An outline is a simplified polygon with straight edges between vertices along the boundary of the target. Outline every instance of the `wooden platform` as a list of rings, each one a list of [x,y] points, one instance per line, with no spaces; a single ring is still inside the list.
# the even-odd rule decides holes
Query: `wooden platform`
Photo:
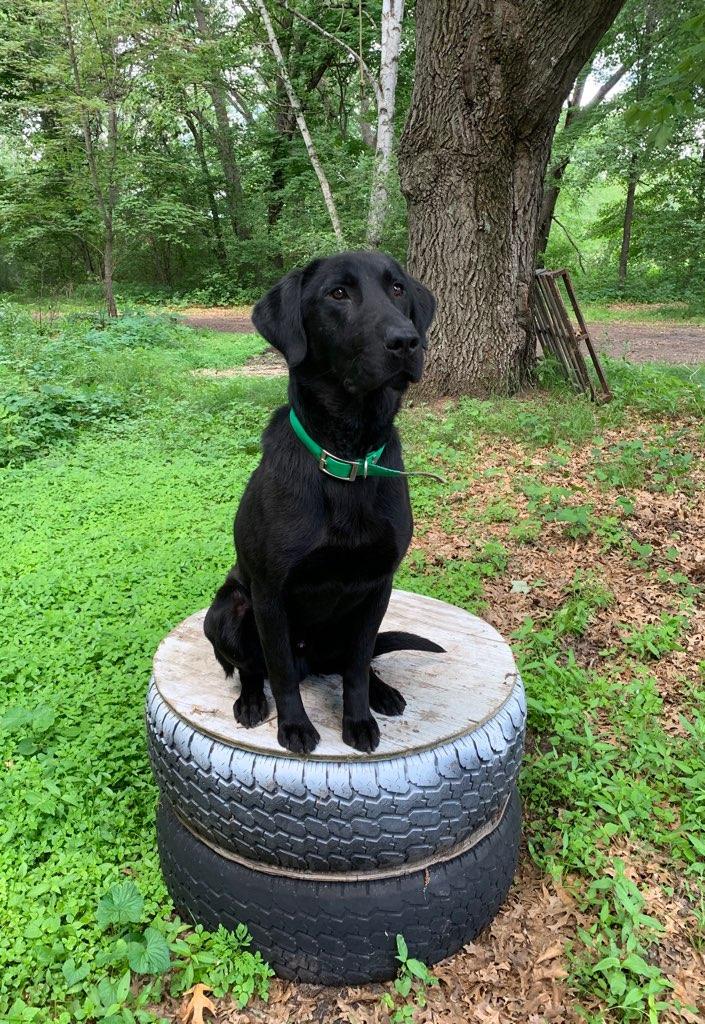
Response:
[[[340,676],[310,677],[302,683],[302,698],[307,711],[322,739],[311,758],[318,760],[361,760],[380,759],[430,748],[472,731],[495,714],[510,696],[517,679],[517,669],[509,645],[492,626],[468,612],[432,598],[397,590],[393,593],[382,629],[414,632],[435,641],[445,649],[444,655],[411,651],[392,652],[375,659],[375,665],[382,679],[402,692],[408,704],[403,716],[392,718],[376,715],[381,731],[380,745],[374,755],[361,753],[344,744],[341,739],[342,687]],[[277,756],[292,756],[277,743],[276,711],[267,685],[270,713],[266,722],[251,730],[238,725],[233,716],[233,703],[239,691],[239,682],[226,679],[202,630],[205,609],[192,615],[173,630],[160,645],[154,658],[154,679],[160,694],[176,713],[200,731],[235,746]]]

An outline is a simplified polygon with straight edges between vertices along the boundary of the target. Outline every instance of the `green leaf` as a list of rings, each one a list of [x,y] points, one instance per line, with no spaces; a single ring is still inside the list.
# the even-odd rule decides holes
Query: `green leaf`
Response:
[[[406,966],[412,974],[423,981],[428,983],[431,976],[429,971],[425,964],[417,959],[413,958],[408,958],[405,963]]]
[[[170,956],[168,944],[163,935],[154,928],[149,927],[145,930],[143,942],[133,942],[128,945],[128,955],[130,967],[138,974],[160,974],[166,972],[170,966]]]
[[[99,902],[96,915],[98,926],[104,929],[112,925],[140,922],[144,906],[144,901],[142,896],[134,882],[128,880],[114,885]]]
[[[131,982],[131,974],[128,969],[116,985],[114,991],[114,996],[115,1002],[121,1004],[125,1002],[129,994]]]
[[[637,953],[630,953],[622,962],[622,967],[636,974],[646,977],[652,977],[660,973],[658,968],[650,965]]]
[[[0,727],[3,731],[12,732],[26,727],[32,722],[32,713],[26,709],[21,707],[13,707],[6,712],[0,720]]]
[[[64,963],[62,967],[62,973],[65,979],[68,988],[70,988],[86,978],[90,972],[90,965],[85,964],[80,967],[76,967],[75,961],[72,957]]]
[[[404,998],[406,998],[411,990],[412,980],[410,975],[405,975],[395,980],[395,988],[400,995]]]
[[[396,942],[398,954],[397,958],[403,963],[405,963],[408,957],[408,947],[403,935],[397,933]]]
[[[54,725],[56,718],[56,714],[53,708],[47,705],[43,705],[32,712],[32,719],[31,723],[32,729],[35,733],[42,733],[48,731]]]

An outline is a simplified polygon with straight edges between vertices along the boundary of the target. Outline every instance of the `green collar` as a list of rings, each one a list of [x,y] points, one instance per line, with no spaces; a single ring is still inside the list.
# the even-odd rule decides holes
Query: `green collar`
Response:
[[[349,482],[359,478],[376,477],[401,477],[411,475],[421,475],[428,476],[445,483],[444,478],[432,473],[424,472],[409,473],[378,465],[378,461],[384,451],[385,445],[369,453],[363,459],[349,460],[336,457],[316,443],[306,431],[292,407],[289,416],[292,429],[305,448],[317,459],[319,470],[332,477]]]

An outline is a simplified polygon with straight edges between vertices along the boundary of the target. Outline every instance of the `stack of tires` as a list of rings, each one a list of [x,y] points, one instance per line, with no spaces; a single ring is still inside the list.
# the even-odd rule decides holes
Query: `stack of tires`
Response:
[[[489,717],[431,746],[413,746],[392,756],[325,754],[305,758],[252,746],[258,730],[247,732],[247,746],[217,738],[172,705],[155,671],[147,700],[147,726],[150,755],[161,797],[157,827],[162,873],[180,914],[211,929],[247,924],[255,945],[279,976],[323,984],[358,984],[393,977],[397,971],[395,934],[403,934],[413,955],[430,965],[460,949],[489,923],[502,905],[514,877],[520,837],[520,806],[516,786],[524,739],[525,705],[522,683],[516,672],[508,684],[505,698]]]

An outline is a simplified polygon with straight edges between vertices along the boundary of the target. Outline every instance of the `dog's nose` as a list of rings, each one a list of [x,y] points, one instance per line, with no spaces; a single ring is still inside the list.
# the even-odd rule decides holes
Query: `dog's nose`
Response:
[[[413,353],[418,347],[420,340],[418,333],[411,327],[407,328],[403,327],[395,327],[387,330],[385,340],[385,346],[387,350],[399,356],[403,356],[409,353]]]

